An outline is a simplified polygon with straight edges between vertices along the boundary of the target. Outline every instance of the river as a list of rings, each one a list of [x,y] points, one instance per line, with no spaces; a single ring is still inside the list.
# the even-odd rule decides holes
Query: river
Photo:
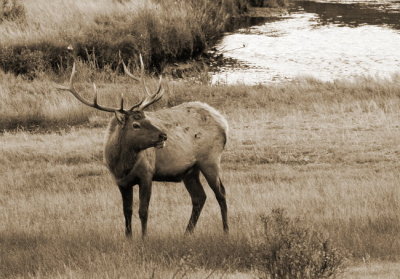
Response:
[[[337,79],[351,79],[358,76],[366,76],[382,78],[389,78],[395,73],[400,73],[400,1],[295,1],[286,14],[273,19],[266,19],[257,25],[237,30],[232,33],[227,33],[216,47],[217,51],[230,61],[235,61],[235,63],[227,63],[211,73],[213,84],[223,83],[228,84],[258,84],[284,81],[306,76],[325,81],[331,81]]]

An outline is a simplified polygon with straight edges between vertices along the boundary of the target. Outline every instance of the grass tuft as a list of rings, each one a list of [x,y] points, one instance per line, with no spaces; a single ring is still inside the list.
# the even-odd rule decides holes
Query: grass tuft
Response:
[[[308,228],[298,219],[293,220],[289,218],[282,208],[277,208],[272,210],[271,214],[266,216],[261,217],[264,226],[265,236],[258,245],[256,249],[256,260],[263,271],[267,274],[267,278],[327,278],[335,276],[343,270],[345,259],[345,252],[335,246],[330,239],[314,229]]]

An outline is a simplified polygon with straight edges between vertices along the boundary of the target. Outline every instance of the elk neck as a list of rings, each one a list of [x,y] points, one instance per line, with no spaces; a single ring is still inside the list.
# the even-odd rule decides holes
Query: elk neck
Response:
[[[116,178],[121,178],[127,175],[132,169],[135,165],[138,159],[140,151],[137,151],[132,148],[125,142],[124,137],[125,132],[122,126],[118,124],[116,119],[112,119],[110,123],[108,129],[105,140],[104,153],[104,160],[107,166],[114,176]]]

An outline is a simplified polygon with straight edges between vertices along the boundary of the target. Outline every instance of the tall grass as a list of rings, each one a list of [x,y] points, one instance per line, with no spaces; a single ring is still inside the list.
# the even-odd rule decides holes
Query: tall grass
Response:
[[[167,92],[163,98],[155,107],[171,106],[186,101],[197,100],[207,102],[224,111],[240,110],[248,110],[255,111],[264,110],[284,115],[289,113],[302,111],[308,113],[329,114],[366,113],[380,109],[384,113],[391,113],[397,111],[400,106],[400,75],[395,75],[390,79],[377,80],[361,77],[352,81],[321,82],[310,78],[303,78],[290,82],[266,86],[244,86],[240,85],[232,86],[223,85],[219,86],[211,86],[172,82],[163,84]],[[44,75],[40,78],[31,81],[0,71],[0,76],[3,81],[0,85],[0,104],[2,108],[0,112],[0,129],[33,128],[50,129],[56,127],[65,127],[78,124],[86,124],[91,121],[96,123],[105,117],[104,114],[88,108],[81,104],[69,93],[56,90],[55,81],[59,83],[66,83],[70,73],[68,68],[61,77]],[[99,102],[111,106],[116,106],[122,93],[129,104],[133,104],[143,97],[140,85],[117,73],[109,68],[100,72],[94,68],[78,61],[77,67],[76,84],[77,89],[88,99],[92,98],[93,92],[90,80],[96,81],[99,91]],[[148,78],[149,85],[154,87],[157,81],[152,79]]]
[[[53,69],[57,71],[66,67],[71,59],[66,50],[68,45],[72,45],[75,50],[75,55],[82,60],[87,61],[94,57],[98,67],[102,68],[106,65],[111,65],[115,67],[118,62],[118,53],[120,50],[124,59],[135,61],[139,53],[143,55],[146,65],[156,70],[161,68],[168,62],[188,59],[200,54],[223,33],[232,17],[237,15],[247,9],[246,0],[212,1],[208,0],[194,1],[177,1],[173,0],[159,1],[142,0],[132,1],[94,0],[85,1],[57,0],[49,2],[42,0],[27,0],[22,3],[25,12],[20,15],[26,17],[23,21],[9,20],[3,21],[0,25],[0,66],[3,70],[34,77],[37,71]]]

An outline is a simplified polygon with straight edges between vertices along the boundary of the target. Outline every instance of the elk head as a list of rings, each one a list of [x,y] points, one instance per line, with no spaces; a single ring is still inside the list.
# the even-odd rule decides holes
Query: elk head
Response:
[[[76,90],[74,86],[74,77],[76,73],[75,62],[73,65],[70,81],[68,86],[57,85],[57,89],[68,91],[74,95],[79,101],[88,106],[103,111],[114,113],[121,137],[126,144],[137,151],[152,147],[162,148],[167,138],[166,134],[150,122],[150,120],[146,118],[144,111],[147,107],[156,102],[162,97],[164,90],[161,85],[162,77],[160,76],[158,87],[155,93],[151,94],[146,85],[144,79],[144,67],[142,58],[140,54],[141,70],[141,77],[138,78],[131,74],[122,60],[122,64],[125,72],[133,80],[141,82],[143,89],[147,96],[142,100],[128,109],[124,109],[124,100],[121,96],[120,108],[106,107],[98,104],[97,99],[97,89],[95,84],[93,82],[94,97],[92,103],[83,98]]]

